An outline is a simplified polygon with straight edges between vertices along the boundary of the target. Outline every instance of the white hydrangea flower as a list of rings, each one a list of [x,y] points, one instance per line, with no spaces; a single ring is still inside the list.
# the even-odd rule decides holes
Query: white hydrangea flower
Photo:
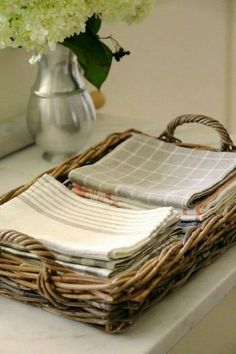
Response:
[[[152,0],[98,0],[100,1],[94,0],[87,1],[95,13],[100,14],[103,20],[108,22],[125,21],[130,23],[135,22],[141,21],[150,11],[153,5],[154,1]]]
[[[101,17],[103,21],[113,22],[118,21],[125,21],[129,23],[140,21],[148,14],[155,0],[0,0],[0,48],[21,46],[30,51],[35,51],[42,52],[47,48],[54,49],[57,42],[63,42],[65,38],[84,31],[86,20],[94,14],[96,14]]]

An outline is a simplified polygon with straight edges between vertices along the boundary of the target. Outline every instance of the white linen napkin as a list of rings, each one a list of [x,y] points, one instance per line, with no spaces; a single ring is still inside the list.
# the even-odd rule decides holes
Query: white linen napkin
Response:
[[[51,249],[57,252],[68,255],[78,257],[94,258],[100,260],[113,260],[131,256],[143,247],[148,244],[153,237],[158,237],[159,231],[163,232],[164,228],[169,226],[178,220],[178,215],[171,207],[158,208],[150,210],[130,210],[115,208],[111,206],[82,198],[75,195],[59,182],[49,175],[44,175],[27,190],[23,193],[4,204],[0,206],[0,229],[10,229],[27,234],[39,240]]]

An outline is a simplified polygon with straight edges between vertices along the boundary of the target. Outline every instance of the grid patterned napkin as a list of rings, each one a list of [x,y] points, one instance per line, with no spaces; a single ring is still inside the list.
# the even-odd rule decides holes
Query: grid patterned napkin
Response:
[[[127,198],[135,202],[152,206],[172,206],[180,209],[185,208],[192,208],[205,196],[210,194],[236,173],[236,155],[229,152],[218,152],[204,151],[179,147],[142,134],[135,134],[121,144],[99,161],[92,165],[80,167],[71,171],[69,175],[69,179],[81,185],[106,193],[119,196],[121,198]]]
[[[176,239],[180,231],[172,225],[178,222],[179,216],[172,208],[167,207],[141,211],[120,209],[101,203],[78,197],[54,178],[48,175],[44,175],[25,192],[0,206],[0,229],[11,229],[31,236],[39,240],[55,253],[59,262],[76,270],[103,276],[109,276],[115,272],[120,271],[139,264],[160,247],[170,241],[172,236]],[[21,252],[15,249],[10,252]]]

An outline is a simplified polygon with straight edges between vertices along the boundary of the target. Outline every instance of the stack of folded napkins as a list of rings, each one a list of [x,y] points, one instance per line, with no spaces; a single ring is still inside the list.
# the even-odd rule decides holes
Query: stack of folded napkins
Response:
[[[109,277],[122,271],[137,268],[145,261],[151,257],[158,254],[168,244],[180,238],[181,230],[176,225],[179,219],[178,213],[171,207],[156,208],[148,210],[130,210],[119,208],[95,201],[79,197],[73,193],[69,189],[49,175],[44,175],[26,191],[4,204],[0,208],[0,229],[11,229],[31,236],[40,241],[55,254],[57,262],[73,270],[102,277]],[[32,257],[28,253],[21,250],[12,248],[10,244],[4,244],[0,247],[7,252],[25,257]]]
[[[0,229],[16,230],[40,240],[48,249],[52,250],[58,263],[78,272],[103,277],[110,277],[121,272],[136,269],[153,256],[157,256],[166,246],[176,241],[184,242],[192,227],[226,206],[236,202],[236,154],[228,152],[214,152],[183,148],[159,140],[143,134],[134,134],[96,163],[74,169],[68,175],[72,190],[48,175],[44,175],[26,191],[0,207]],[[7,252],[25,257],[33,257],[29,253],[13,248],[9,243],[0,246]]]
[[[236,202],[236,154],[229,152],[219,152],[205,151],[180,147],[174,145],[143,134],[136,134],[122,143],[111,152],[94,164],[75,169],[70,172],[69,178],[72,182],[72,191],[78,195],[120,207],[135,209],[150,209],[162,206],[172,206],[181,213],[181,219],[188,222],[201,221],[218,211],[222,210],[225,206]]]

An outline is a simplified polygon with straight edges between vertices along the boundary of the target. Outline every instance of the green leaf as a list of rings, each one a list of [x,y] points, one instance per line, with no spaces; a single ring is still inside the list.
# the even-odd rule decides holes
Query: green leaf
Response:
[[[94,15],[87,20],[86,25],[86,32],[90,32],[89,31],[94,34],[98,34],[97,33],[99,30],[101,26],[101,20],[98,16],[94,14]]]
[[[62,44],[69,48],[74,52],[77,57],[80,64],[84,71],[84,75],[86,79],[99,89],[107,77],[111,66],[112,60],[112,52],[109,47],[104,44],[94,32],[99,26],[93,26],[91,21],[90,25],[93,29],[92,33],[88,28],[85,33],[81,33],[66,39]]]

